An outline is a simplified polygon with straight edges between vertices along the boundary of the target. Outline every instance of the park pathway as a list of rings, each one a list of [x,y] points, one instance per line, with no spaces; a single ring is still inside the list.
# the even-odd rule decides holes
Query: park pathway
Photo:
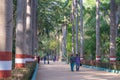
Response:
[[[70,66],[66,64],[62,62],[63,63],[59,62],[50,62],[50,64],[43,64],[43,62],[41,62],[39,66],[37,76],[37,80],[120,80],[120,74],[113,73],[102,71],[100,71],[88,68],[81,67],[80,70],[81,71],[75,72],[77,71],[71,72],[69,67]]]

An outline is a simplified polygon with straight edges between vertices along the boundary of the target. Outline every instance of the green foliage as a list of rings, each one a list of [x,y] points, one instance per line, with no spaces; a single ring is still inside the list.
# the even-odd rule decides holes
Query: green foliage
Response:
[[[67,32],[67,48],[68,54],[70,52],[71,54],[72,44],[71,45],[72,42],[72,32],[71,34],[72,30],[71,32],[72,28],[71,30],[72,26],[70,23],[67,28],[68,32],[67,30],[68,34]]]
[[[38,51],[41,56],[45,56],[41,54],[45,54],[43,53],[46,52],[47,52],[51,50],[53,51],[58,48],[58,42],[55,38],[49,37],[48,39],[47,35],[45,36],[46,35],[42,36],[38,39],[40,40],[39,45],[39,51]],[[41,43],[41,44],[40,45],[40,43]],[[44,51],[44,52],[43,52],[43,51]]]
[[[67,54],[70,53],[71,53],[72,43],[72,26],[70,22],[70,18],[71,6],[72,0],[39,0],[38,7],[38,24],[40,36],[41,37],[39,41],[40,41],[40,48],[44,50],[47,49],[53,50],[57,48],[59,45],[57,40],[53,36],[57,35],[54,33],[58,33],[61,32],[61,24],[63,24],[65,20],[64,21],[64,17],[66,17],[67,27]],[[87,60],[92,54],[92,58],[90,59],[95,59],[96,49],[96,0],[83,0],[83,9],[84,31],[84,52]],[[104,60],[103,61],[107,60],[106,54],[107,56],[109,53],[109,44],[110,24],[110,20],[109,16],[110,12],[110,0],[100,0],[100,43],[101,55],[102,55]],[[119,52],[119,48],[117,45],[117,52]],[[119,3],[120,1],[118,0],[116,0],[116,3]],[[50,34],[53,32],[54,32],[52,35]],[[118,41],[117,44],[118,46]],[[80,14],[79,12],[78,14]]]
[[[58,47],[58,41],[56,40],[51,40],[50,42],[49,49],[54,50]]]
[[[38,53],[41,58],[47,54],[42,53],[44,52],[43,51],[39,51]]]
[[[71,0],[61,0],[63,1],[59,0],[39,0],[38,3],[38,8],[37,12],[38,10],[37,16],[38,30],[40,38],[39,39],[39,50],[43,49],[41,50],[45,51],[44,50],[46,51],[47,49],[47,51],[52,50],[54,51],[55,49],[59,48],[59,44],[58,41],[57,41],[55,36],[60,34],[61,30],[61,25],[64,23],[65,19],[64,17],[68,18],[66,20],[68,23],[69,21],[70,7],[69,9],[71,2]]]
[[[118,59],[120,62],[120,38],[118,36],[116,39],[117,51],[117,55],[116,53],[117,57],[117,61]]]
[[[84,3],[84,14],[85,12],[84,17],[84,33],[85,31],[84,38],[85,38],[84,41],[84,49],[86,58],[89,59],[89,58],[91,59],[95,59],[96,49],[96,26],[95,28],[96,24],[96,6],[95,2],[97,1],[93,0],[85,0]],[[110,30],[109,26],[110,24],[108,20],[109,20],[109,6],[110,0],[99,0],[101,1],[100,8],[100,43],[101,55],[105,58],[103,59],[107,59],[106,55],[109,54],[109,32],[110,34],[109,30]],[[92,58],[89,57],[92,55]]]
[[[63,19],[62,16],[63,18],[62,14],[63,10],[62,8],[64,8],[60,5],[63,3],[58,0],[39,0],[38,3],[38,14],[37,12],[38,16],[37,14],[38,18],[38,26],[40,34],[43,35],[45,34],[50,35],[48,34],[56,28],[54,27],[58,27],[59,21],[60,23]]]
[[[120,0],[116,0],[116,2],[119,6],[120,3]]]
[[[82,0],[85,2],[83,4],[86,9],[92,9],[95,5],[95,1],[97,0]]]

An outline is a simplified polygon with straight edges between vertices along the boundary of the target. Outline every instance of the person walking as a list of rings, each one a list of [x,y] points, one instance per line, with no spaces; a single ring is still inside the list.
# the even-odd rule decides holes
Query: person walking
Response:
[[[71,71],[75,71],[74,70],[75,58],[73,54],[71,54],[70,59],[70,65]]]
[[[80,58],[78,54],[76,54],[75,63],[76,61],[76,71],[79,71],[80,63]]]
[[[53,62],[57,61],[56,60],[56,56],[53,56]]]
[[[37,57],[38,61],[38,65],[40,62],[40,56]]]
[[[44,56],[44,64],[46,64],[46,56]]]

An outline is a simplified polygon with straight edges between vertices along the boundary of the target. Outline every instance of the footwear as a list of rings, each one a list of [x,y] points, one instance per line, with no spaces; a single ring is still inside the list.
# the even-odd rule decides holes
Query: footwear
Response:
[[[74,72],[74,70],[70,70],[73,72]]]

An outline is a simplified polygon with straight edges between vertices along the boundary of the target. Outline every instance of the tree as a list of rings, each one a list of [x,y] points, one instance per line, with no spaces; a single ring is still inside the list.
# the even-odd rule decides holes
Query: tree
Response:
[[[31,0],[31,11],[32,17],[31,15],[32,25],[31,23],[32,29],[32,54],[37,56],[38,55],[35,50],[35,49],[39,49],[37,47],[38,42],[37,39],[37,22],[36,24],[37,20],[37,0]]]
[[[78,1],[76,0],[74,0],[75,10],[75,15],[76,21],[75,19],[76,23],[75,25],[76,27],[75,29],[76,33],[76,45],[75,43],[76,47],[76,54],[78,54]]]
[[[23,18],[27,16],[24,16],[25,12],[25,9],[23,8],[26,8],[25,4],[25,0],[18,0],[17,3],[17,11],[16,26],[16,54],[15,58],[16,56],[15,61],[15,68],[20,68],[25,67],[25,43],[24,45],[25,37],[25,26],[26,28],[24,21],[25,18]]]
[[[100,56],[101,58],[100,53],[100,21],[99,18],[100,20],[99,15],[99,5],[100,1],[98,0],[96,0],[96,61],[99,62],[100,60]]]
[[[1,0],[0,15],[0,27],[1,25],[0,34],[0,69],[1,67],[0,72],[0,79],[5,78],[7,78],[11,76],[12,64],[12,39],[13,33],[12,35],[13,31],[12,33],[13,29],[13,23],[12,25],[13,17],[13,1],[11,0]]]
[[[25,40],[26,38],[25,43],[25,48],[26,52],[25,52],[27,56],[27,61],[31,61],[32,60],[31,56],[32,58],[32,22],[31,19],[32,21],[31,17],[32,15],[31,11],[32,13],[31,9],[32,11],[31,6],[31,0],[26,0],[27,2],[27,3],[26,7],[27,5],[26,10],[26,15],[27,13],[26,18],[26,27]]]
[[[115,0],[111,0],[110,5],[110,12],[111,10],[110,15],[110,62],[115,62],[116,60],[116,5]]]
[[[63,60],[66,54],[67,54],[66,51],[66,33],[67,35],[66,28],[66,21],[65,21],[62,26],[62,48],[61,46],[62,50],[62,54]]]
[[[74,47],[75,43],[75,39],[73,38],[75,38],[74,33],[75,33],[74,26],[75,28],[74,21],[74,16],[75,18],[74,13],[75,9],[74,0],[72,0],[72,4],[70,5],[72,5],[71,14],[71,18],[72,30],[72,54],[75,54],[75,45]]]
[[[83,52],[84,45],[84,41],[83,43],[84,39],[83,33],[84,35],[83,28],[83,0],[78,1],[80,2],[80,56],[81,60],[83,60],[84,50]]]

